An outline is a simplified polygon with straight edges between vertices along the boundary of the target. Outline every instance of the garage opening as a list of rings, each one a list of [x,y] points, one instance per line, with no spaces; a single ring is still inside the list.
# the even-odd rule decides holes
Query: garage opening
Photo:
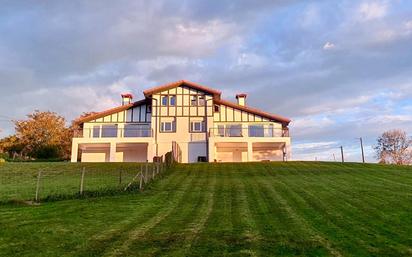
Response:
[[[80,154],[81,158],[81,162],[109,162],[110,160],[110,144],[80,144],[79,147]]]
[[[253,160],[256,161],[283,161],[284,159],[284,149],[285,143],[261,142],[263,143],[253,143]]]
[[[148,144],[146,143],[119,143],[121,144],[117,144],[116,151],[116,162],[145,162],[147,161],[148,151]]]
[[[247,143],[240,143],[224,142],[222,143],[216,143],[216,161],[219,162],[243,162],[248,161],[247,151]]]

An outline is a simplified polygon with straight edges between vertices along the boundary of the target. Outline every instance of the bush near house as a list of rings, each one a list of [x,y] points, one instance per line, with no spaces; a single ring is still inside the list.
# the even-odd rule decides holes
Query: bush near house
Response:
[[[289,163],[245,163],[177,165],[164,177],[156,181],[151,187],[140,193],[78,200],[69,200],[43,203],[39,206],[26,206],[6,205],[0,206],[0,256],[230,256],[397,256],[410,256],[412,241],[411,197],[412,193],[412,167],[366,164],[318,163],[293,162]],[[81,164],[13,163],[5,169],[0,168],[0,174],[6,170],[21,173],[29,171],[34,175],[39,168],[54,170],[77,171]],[[95,165],[96,171],[117,173],[123,163]],[[25,188],[32,192],[35,182],[19,185],[19,192]],[[71,187],[63,180],[59,180],[60,188]],[[75,173],[72,178],[78,182],[80,173]]]

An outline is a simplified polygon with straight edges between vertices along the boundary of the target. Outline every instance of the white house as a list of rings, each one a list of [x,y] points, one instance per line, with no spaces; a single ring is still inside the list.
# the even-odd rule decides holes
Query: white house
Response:
[[[218,162],[277,161],[284,161],[290,159],[291,153],[290,145],[291,141],[288,126],[291,120],[250,107],[246,104],[246,94],[240,94],[236,96],[237,102],[222,100],[220,91],[187,81],[182,80],[143,91],[144,99],[132,102],[132,95],[128,94],[122,95],[122,105],[117,107],[82,118],[77,121],[82,130],[73,138],[71,162],[136,162],[153,161],[154,157],[162,156],[171,151],[180,162],[189,163],[201,161]]]

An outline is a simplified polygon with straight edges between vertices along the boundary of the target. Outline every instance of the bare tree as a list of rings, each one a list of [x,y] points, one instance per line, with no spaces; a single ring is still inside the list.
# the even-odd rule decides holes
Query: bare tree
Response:
[[[376,152],[376,156],[380,163],[393,164],[401,165],[406,164],[412,164],[412,139],[408,137],[405,131],[399,130],[391,130],[383,133],[377,140],[377,144],[374,148]]]

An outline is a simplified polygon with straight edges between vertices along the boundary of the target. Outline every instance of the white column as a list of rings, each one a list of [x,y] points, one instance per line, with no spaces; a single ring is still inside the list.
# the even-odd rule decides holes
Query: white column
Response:
[[[208,162],[214,162],[215,160],[215,149],[216,149],[214,140],[211,140],[209,137],[208,144]]]
[[[153,162],[154,152],[154,142],[149,142],[147,148],[147,158],[148,162]]]
[[[248,149],[248,155],[247,155],[248,157],[248,161],[251,162],[253,161],[253,143],[251,142],[246,143],[248,144],[247,151]]]
[[[110,145],[110,150],[109,161],[111,162],[115,162],[116,160],[116,144],[115,142],[111,142]]]
[[[74,139],[72,142],[71,158],[71,162],[77,162],[78,156],[78,144]]]

